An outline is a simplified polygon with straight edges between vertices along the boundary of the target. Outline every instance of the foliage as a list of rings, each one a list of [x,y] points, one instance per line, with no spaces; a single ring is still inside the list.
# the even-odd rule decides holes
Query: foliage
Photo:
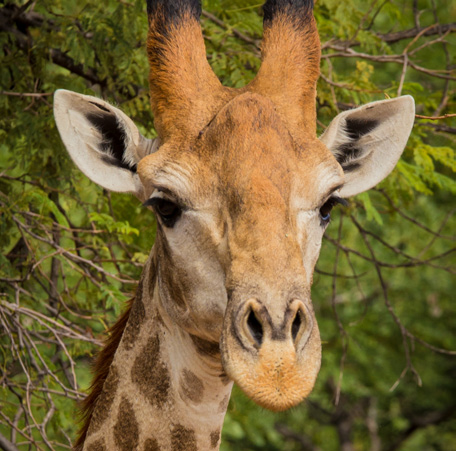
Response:
[[[317,386],[307,402],[287,413],[275,414],[261,410],[235,389],[224,426],[222,450],[456,449],[456,364],[453,338],[456,332],[454,297],[454,222],[452,201],[456,191],[454,149],[456,131],[454,54],[456,5],[448,0],[318,1],[315,8],[323,52],[317,101],[320,133],[338,112],[362,103],[403,94],[414,95],[419,115],[443,117],[440,121],[419,118],[397,170],[375,190],[353,199],[347,209],[338,212],[326,236],[315,278],[313,298],[323,342],[323,363]],[[72,2],[64,0],[2,0],[0,7],[0,154],[0,434],[21,449],[69,449],[76,432],[74,400],[80,400],[90,381],[88,366],[105,333],[132,294],[155,235],[155,220],[132,197],[107,192],[89,182],[72,164],[58,136],[52,116],[52,93],[59,88],[100,96],[118,105],[132,118],[146,137],[154,136],[147,91],[148,68],[145,52],[147,21],[143,1]],[[209,62],[225,85],[239,87],[251,81],[260,65],[261,7],[256,0],[206,0],[202,20]]]

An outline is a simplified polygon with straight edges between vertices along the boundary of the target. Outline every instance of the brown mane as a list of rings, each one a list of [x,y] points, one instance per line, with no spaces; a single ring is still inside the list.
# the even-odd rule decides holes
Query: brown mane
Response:
[[[80,404],[80,413],[82,425],[80,429],[78,438],[74,446],[74,451],[82,451],[94,410],[96,406],[98,398],[102,391],[104,383],[107,377],[115,354],[121,339],[128,320],[135,297],[128,301],[128,307],[113,326],[109,329],[110,335],[106,340],[103,348],[98,354],[93,366],[92,370],[94,378],[90,388],[90,392],[86,398]]]

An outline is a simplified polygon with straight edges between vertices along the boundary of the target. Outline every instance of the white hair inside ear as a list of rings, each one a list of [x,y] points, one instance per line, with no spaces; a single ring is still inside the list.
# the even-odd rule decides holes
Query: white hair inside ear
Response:
[[[338,115],[330,124],[320,139],[334,155],[343,168],[345,176],[345,182],[340,191],[340,197],[349,197],[365,191],[375,186],[387,176],[393,170],[405,147],[413,126],[415,115],[415,108],[414,99],[410,96],[404,96],[397,98],[374,102],[352,110],[346,111]]]
[[[143,189],[135,168],[141,159],[157,150],[159,145],[158,139],[148,139],[141,135],[134,123],[119,109],[100,99],[90,96],[80,94],[65,90],[57,90],[54,96],[54,113],[56,124],[62,139],[71,157],[82,172],[94,182],[111,191],[135,193],[139,198],[143,198]]]

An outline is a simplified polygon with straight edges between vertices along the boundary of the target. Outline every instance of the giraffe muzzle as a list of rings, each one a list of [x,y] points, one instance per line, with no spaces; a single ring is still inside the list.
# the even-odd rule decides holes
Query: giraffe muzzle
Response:
[[[222,359],[225,371],[253,401],[264,407],[274,411],[282,411],[299,403],[311,392],[320,367],[321,357],[321,343],[317,324],[311,306],[298,299],[293,299],[287,302],[285,308],[279,309],[280,303],[269,306],[257,299],[251,298],[227,312],[221,340]]]

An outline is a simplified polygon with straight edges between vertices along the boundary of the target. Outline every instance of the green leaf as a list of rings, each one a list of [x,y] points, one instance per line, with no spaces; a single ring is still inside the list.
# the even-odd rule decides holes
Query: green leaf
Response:
[[[383,225],[383,221],[381,217],[381,216],[377,210],[372,204],[369,193],[367,192],[363,192],[365,193],[358,194],[357,197],[362,203],[366,212],[368,221],[369,220],[375,220],[379,225]]]

